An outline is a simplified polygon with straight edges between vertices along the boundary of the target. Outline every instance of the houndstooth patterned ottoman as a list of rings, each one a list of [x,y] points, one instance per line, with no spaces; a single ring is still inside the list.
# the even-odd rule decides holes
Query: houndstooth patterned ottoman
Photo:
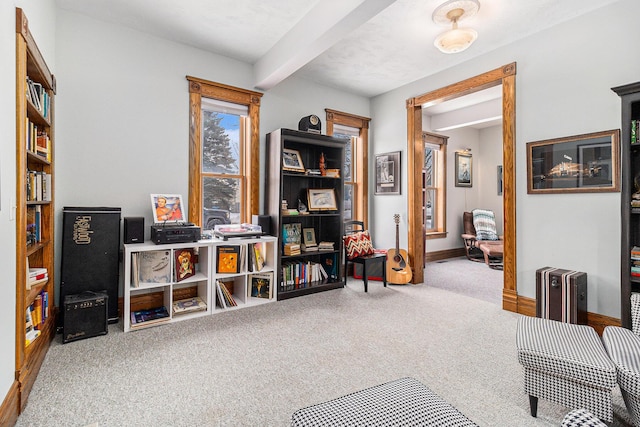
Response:
[[[397,380],[362,390],[322,403],[297,410],[291,417],[291,426],[295,427],[330,426],[335,427],[358,426],[395,426],[399,427],[412,426],[431,426],[454,427],[477,426],[456,409],[414,378],[402,378]]]
[[[607,427],[607,425],[601,421],[588,411],[585,409],[575,409],[566,414],[562,422],[561,427]]]
[[[530,396],[531,416],[536,416],[538,398],[543,398],[570,408],[585,408],[602,420],[609,421],[613,420],[612,399],[612,390],[616,385],[616,369],[609,357],[598,335],[592,327],[583,325],[569,324],[553,320],[523,316],[518,319],[516,338],[518,360],[524,369],[524,390]]]
[[[640,426],[640,338],[633,332],[625,328],[614,326],[605,327],[602,339],[605,347],[617,370],[617,378],[625,404],[631,416],[631,419],[634,426]]]

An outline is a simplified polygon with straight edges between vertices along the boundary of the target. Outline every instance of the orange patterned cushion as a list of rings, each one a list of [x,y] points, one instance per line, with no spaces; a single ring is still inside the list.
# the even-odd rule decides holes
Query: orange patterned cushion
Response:
[[[365,231],[354,233],[343,237],[344,244],[346,249],[347,257],[349,260],[366,255],[373,254],[374,250],[368,230]]]

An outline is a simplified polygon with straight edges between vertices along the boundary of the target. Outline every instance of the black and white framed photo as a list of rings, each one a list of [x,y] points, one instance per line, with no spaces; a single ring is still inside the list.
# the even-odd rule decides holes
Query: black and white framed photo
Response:
[[[472,155],[467,152],[455,152],[455,187],[472,187]]]
[[[401,154],[400,150],[395,152],[385,153],[376,155],[375,160],[376,173],[375,178],[375,195],[397,195],[401,194],[400,189],[401,163]]]
[[[283,153],[283,170],[301,172],[305,172],[305,170],[301,156],[299,151],[285,148],[282,153]]]

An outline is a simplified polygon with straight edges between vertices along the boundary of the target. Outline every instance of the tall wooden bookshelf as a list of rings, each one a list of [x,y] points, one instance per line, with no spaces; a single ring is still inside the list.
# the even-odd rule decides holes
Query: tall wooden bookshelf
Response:
[[[344,215],[343,203],[344,189],[343,166],[345,162],[345,140],[323,135],[286,129],[279,129],[267,134],[267,152],[268,160],[265,185],[265,213],[270,216],[281,239],[277,260],[277,272],[278,300],[286,299],[317,292],[342,287],[346,284],[341,273],[342,257],[342,242]],[[287,254],[284,247],[290,233],[282,230],[296,228],[302,234],[306,234],[305,230],[313,230],[318,246],[322,242],[333,242],[333,249]],[[326,210],[322,209],[314,210],[308,198],[309,190],[319,190],[335,197],[335,207]],[[283,154],[297,152],[304,168],[293,171],[284,164]],[[327,169],[338,170],[337,174],[320,175],[308,173],[322,163],[322,158]],[[309,274],[316,264],[321,264],[327,276],[319,277]],[[301,201],[308,209],[307,214],[300,214],[296,211]],[[284,203],[292,212],[282,210]],[[302,235],[299,240],[303,242]]]
[[[16,8],[16,205],[16,380],[18,384],[18,411],[22,412],[27,402],[28,396],[55,333],[54,274],[54,159],[54,98],[56,90],[56,82],[38,48],[29,28],[27,19],[22,9]],[[28,267],[46,269],[48,280],[40,280],[30,286]],[[38,322],[39,334],[36,338],[32,332],[27,340],[27,311],[31,308],[35,309],[31,312],[32,324]],[[48,318],[45,304],[48,299]]]
[[[621,98],[621,236],[621,325],[627,328],[631,328],[631,307],[630,298],[632,293],[640,292],[640,276],[636,276],[632,270],[635,261],[631,253],[634,246],[640,247],[640,207],[636,207],[637,202],[633,202],[634,193],[640,193],[640,135],[637,127],[640,120],[640,81],[632,84],[612,88]]]

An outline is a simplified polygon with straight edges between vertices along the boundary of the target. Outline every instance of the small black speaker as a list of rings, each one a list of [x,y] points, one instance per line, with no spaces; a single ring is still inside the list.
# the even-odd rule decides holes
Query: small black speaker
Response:
[[[144,217],[124,217],[124,228],[123,232],[124,236],[124,244],[137,243],[144,243]]]
[[[108,333],[108,296],[106,292],[97,292],[87,291],[80,294],[72,295],[66,295],[64,299],[63,343],[66,343],[100,335],[104,335]]]
[[[271,217],[267,215],[252,215],[252,224],[261,226],[263,233],[268,234],[266,235],[271,235]]]

